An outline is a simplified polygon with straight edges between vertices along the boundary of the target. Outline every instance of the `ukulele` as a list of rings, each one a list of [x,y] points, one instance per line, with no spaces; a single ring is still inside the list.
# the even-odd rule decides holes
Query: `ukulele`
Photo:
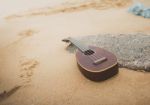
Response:
[[[69,42],[74,45],[78,48],[76,52],[77,66],[78,64],[79,69],[84,76],[91,80],[96,81],[102,81],[107,79],[117,74],[118,72],[118,65],[116,56],[110,52],[104,49],[97,47],[91,46],[87,46],[76,40],[70,37],[66,39],[64,39],[61,41],[68,42]]]

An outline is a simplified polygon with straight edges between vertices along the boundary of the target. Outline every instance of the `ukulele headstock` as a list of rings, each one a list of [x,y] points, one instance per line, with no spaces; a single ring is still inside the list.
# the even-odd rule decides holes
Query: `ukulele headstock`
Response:
[[[67,43],[71,42],[70,39],[71,41],[71,37],[67,37],[69,38],[62,39],[62,41]]]

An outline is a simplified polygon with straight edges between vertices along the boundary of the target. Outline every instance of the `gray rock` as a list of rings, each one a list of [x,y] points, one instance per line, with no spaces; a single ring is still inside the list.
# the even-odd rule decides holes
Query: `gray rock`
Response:
[[[122,34],[116,35],[108,34],[104,34],[92,36],[88,36],[77,38],[76,39],[83,43],[87,45],[91,45],[100,47],[105,49],[113,53],[117,56],[118,62],[121,68],[122,67],[123,67],[135,70],[142,70],[149,71],[150,73],[150,35],[137,33],[138,34]],[[67,47],[67,50],[71,52],[74,52],[76,48],[72,45],[71,45]]]
[[[134,14],[134,15],[143,16],[145,18],[150,18],[150,8],[144,7],[144,5],[140,3],[137,3],[135,4],[128,9],[128,12]]]
[[[142,13],[142,16],[146,18],[150,18],[150,8],[146,8],[148,9],[144,9]]]
[[[141,15],[143,11],[144,7],[141,3],[137,3],[135,4],[131,7],[129,8],[129,12],[134,14],[137,15]]]

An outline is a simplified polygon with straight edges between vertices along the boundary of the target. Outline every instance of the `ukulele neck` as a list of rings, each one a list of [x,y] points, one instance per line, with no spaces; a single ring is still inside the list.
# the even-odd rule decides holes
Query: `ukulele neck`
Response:
[[[77,47],[80,51],[84,53],[85,51],[89,50],[88,46],[87,46],[76,40],[72,38],[69,38],[70,42]]]

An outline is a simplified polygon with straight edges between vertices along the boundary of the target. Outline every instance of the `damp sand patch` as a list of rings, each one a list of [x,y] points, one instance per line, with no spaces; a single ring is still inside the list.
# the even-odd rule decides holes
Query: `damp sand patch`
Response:
[[[112,0],[114,1],[110,0],[88,0],[84,1],[69,1],[57,6],[52,7],[48,7],[38,8],[22,12],[23,13],[13,14],[5,17],[6,20],[8,20],[20,18],[26,17],[41,16],[45,16],[52,15],[58,13],[63,13],[74,12],[88,9],[92,9],[91,8],[99,10],[113,8],[121,8],[126,6],[130,4],[131,4],[132,0]]]
[[[117,56],[118,62],[120,67],[128,68],[133,70],[148,71],[150,72],[150,35],[146,34],[142,34],[139,33],[135,34],[121,34],[117,35],[109,34],[104,34],[92,36],[87,36],[75,38],[78,40],[82,43],[86,44],[87,45],[91,45],[100,47],[105,49],[113,53]],[[67,48],[68,51],[72,53],[75,52],[76,47],[71,44]]]

